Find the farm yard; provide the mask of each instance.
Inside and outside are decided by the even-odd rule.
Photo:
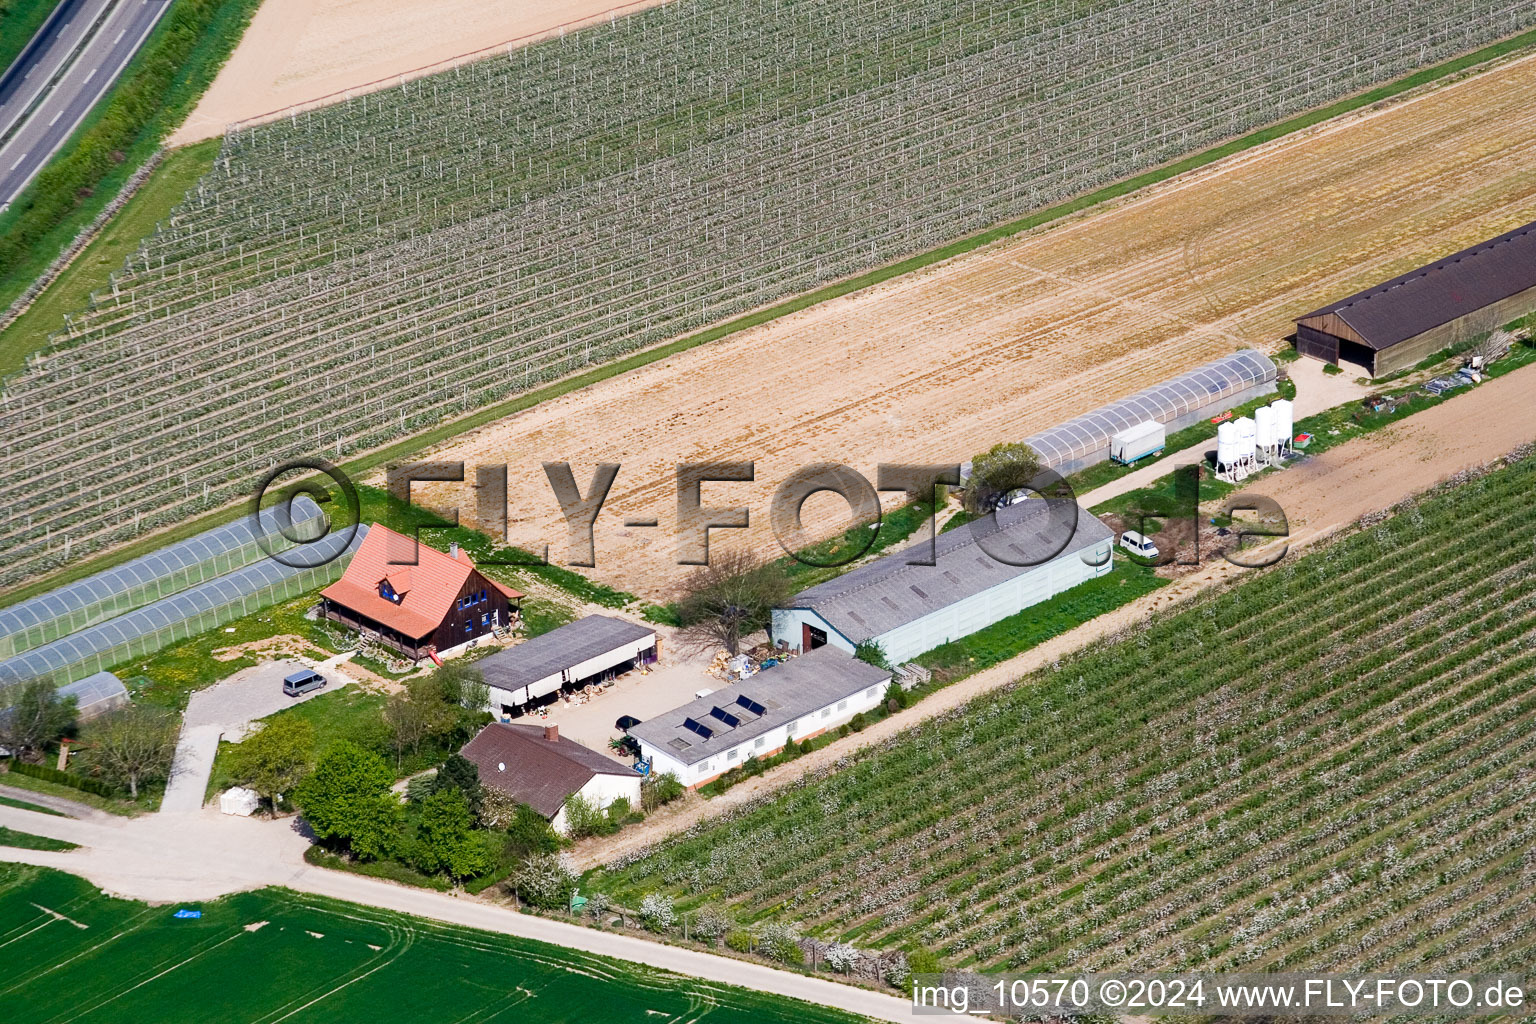
[[[1533,953],[1533,701],[1529,683],[1536,666],[1536,551],[1531,545],[1536,460],[1528,445],[1514,462],[1484,475],[1470,474],[1325,548],[1044,669],[887,742],[771,800],[745,806],[586,880],[622,900],[669,893],[683,915],[710,905],[744,925],[774,922],[869,949],[935,952],[945,965],[1032,970],[1358,970],[1520,971]]]
[[[1527,155],[1536,147],[1536,60],[1527,58],[1407,102],[1293,136],[1087,216],[801,312],[545,403],[433,449],[431,457],[479,465],[508,463],[513,540],[528,549],[552,542],[552,557],[563,558],[564,523],[538,463],[569,459],[580,481],[596,462],[623,463],[596,531],[596,576],[625,590],[664,598],[680,578],[673,544],[657,532],[616,527],[624,517],[658,513],[667,524],[675,503],[675,462],[756,459],[757,481],[710,486],[705,504],[747,505],[754,511],[751,531],[716,532],[712,542],[778,553],[766,516],[770,492],[793,471],[820,460],[848,463],[872,479],[878,462],[956,462],[1003,439],[1021,438],[1245,345],[1270,349],[1291,330],[1292,315],[1529,220],[1536,193]],[[1530,439],[1517,417],[1482,416],[1487,394],[1458,405],[1455,416],[1477,416],[1464,438],[1498,437],[1493,454]],[[806,503],[804,520],[811,532],[841,530],[848,506],[825,494]],[[1472,460],[1424,453],[1412,464],[1423,488]],[[421,499],[471,512],[473,496],[458,484],[420,487]],[[1329,500],[1370,501],[1378,491],[1368,484],[1352,493],[1336,487]]]
[[[10,1022],[152,1020],[165,1023],[243,1020],[422,1022],[440,1020],[534,1019],[550,1022],[688,1020],[703,1024],[819,1022],[839,1024],[857,1019],[838,1011],[674,975],[571,950],[272,888],[208,902],[154,906],[107,896],[80,878],[44,869],[0,865],[0,941],[5,944],[8,972],[0,987]],[[177,918],[179,909],[197,910],[199,918]]]
[[[232,134],[213,172],[88,309],[70,318],[55,347],[7,383],[0,424],[17,452],[0,480],[2,585],[125,537],[227,503],[270,463],[303,454],[342,458],[638,347],[928,247],[1530,25],[1536,11],[1504,0],[1296,0],[1282,5],[1044,4],[1039,5],[701,1],[676,3],[352,101]],[[1013,305],[1059,286],[1050,276],[1008,269],[990,288]],[[1208,254],[1185,241],[1177,252],[1198,279]],[[1130,347],[1138,340],[1117,328],[1105,343]]]

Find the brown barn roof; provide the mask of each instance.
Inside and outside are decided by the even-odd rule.
[[[482,784],[502,790],[550,819],[557,815],[566,800],[597,774],[634,775],[633,769],[567,738],[547,739],[545,726],[494,723],[489,725],[461,749],[462,755],[477,765]]]
[[[375,523],[371,528],[341,578],[321,592],[324,597],[412,638],[422,638],[435,631],[447,615],[476,564],[461,550],[451,556]],[[380,596],[379,585],[386,579],[400,599],[399,604]],[[513,601],[524,595],[495,582],[486,580]]]
[[[1297,318],[1299,324],[1332,313],[1354,330],[1368,347],[1379,351],[1530,288],[1536,287],[1536,221]]]

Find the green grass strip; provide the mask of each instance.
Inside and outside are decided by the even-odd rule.
[[[64,816],[60,812],[31,802],[0,796],[0,806],[6,806],[53,816]]]
[[[183,199],[185,194],[211,167],[222,143],[216,139],[172,150],[127,203],[19,317],[0,332],[0,377],[22,369],[27,356],[46,347],[49,334],[63,326],[65,316],[88,306],[93,292],[109,288],[111,274],[123,267],[127,259]]]
[[[21,52],[62,0],[0,0],[0,74],[9,68]]]
[[[542,403],[702,345],[929,266],[1105,202],[1333,118],[1444,79],[1484,63],[1536,45],[1536,30],[1532,30],[1265,128],[1090,193],[885,266],[592,369],[443,424],[343,463],[341,468],[356,479],[386,464],[403,462],[433,445]],[[191,519],[177,527],[124,544],[107,553],[20,586],[0,596],[0,608],[105,569],[239,517],[246,510],[244,502]]]
[[[0,309],[12,303],[101,211],[132,175],[159,148],[161,140],[184,121],[244,32],[261,0],[175,0],[107,95],[94,108],[52,160],[0,217]]]
[[[0,825],[0,845],[23,849],[54,852],[60,852],[76,849],[78,845],[64,841],[14,830]]]

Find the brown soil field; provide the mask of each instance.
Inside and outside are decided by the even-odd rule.
[[[1301,464],[1254,480],[1244,490],[1273,497],[1288,513],[1290,558],[1372,513],[1419,494],[1469,468],[1485,465],[1536,439],[1536,417],[1531,411],[1536,385],[1536,367],[1528,366],[1406,419],[1393,427],[1352,440]],[[879,744],[924,720],[942,714],[1100,640],[1135,628],[1156,612],[1169,611],[1216,584],[1239,582],[1249,570],[1236,568],[1220,558],[1206,559],[1197,570],[1156,591],[926,697],[912,709],[752,778],[707,801],[693,795],[612,836],[585,840],[572,852],[575,867],[585,870],[648,847],[680,831],[781,789],[808,774],[831,770],[858,749]]]
[[[516,3],[454,0],[265,0],[233,54],[186,122],[169,140],[169,145],[181,145],[221,135],[229,124],[341,97],[347,90],[358,92],[394,84],[400,75],[412,78],[458,60],[511,44],[526,44],[556,32],[665,1],[655,0],[621,3],[614,0],[520,0]]]
[[[674,466],[685,461],[754,460],[756,481],[705,485],[704,505],[750,507],[750,531],[716,531],[713,544],[748,544],[765,553],[777,550],[766,516],[771,491],[794,470],[821,461],[847,463],[873,480],[877,463],[956,463],[1001,440],[1018,439],[1245,345],[1274,350],[1291,331],[1291,318],[1337,297],[1509,229],[1536,215],[1536,59],[1527,58],[1397,104],[1343,118],[1254,150],[1076,218],[692,350],[523,412],[442,445],[430,457],[479,465],[508,463],[512,541],[527,546],[550,544],[552,559],[565,562],[565,528],[540,462],[569,460],[583,489],[597,462],[623,464],[596,529],[596,578],[650,597],[668,596],[686,570],[676,565]],[[804,507],[807,528],[825,534],[846,526],[847,505],[821,494]],[[418,501],[472,510],[469,487],[418,487]],[[623,528],[629,516],[657,516],[657,528]]]

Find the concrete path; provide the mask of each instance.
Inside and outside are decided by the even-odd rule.
[[[311,866],[302,861],[308,841],[294,818],[272,821],[226,816],[209,809],[181,815],[149,815],[138,818],[83,821],[0,806],[0,825],[78,844],[82,849],[59,853],[0,847],[0,860],[51,867],[82,876],[103,889],[126,897],[163,903],[209,899],[234,891],[277,886],[444,922],[553,944],[669,970],[685,976],[735,985],[891,1021],[917,1021],[906,1001],[892,995],[636,937],[525,914],[498,905]]]
[[[222,732],[219,725],[184,725],[177,744],[171,775],[161,802],[160,814],[181,814],[198,812],[201,808]]]
[[[15,786],[0,784],[0,796],[15,800],[24,801],[75,818],[90,820],[106,819],[112,817],[107,813],[77,802]]]
[[[221,737],[237,742],[245,736],[255,721],[353,682],[341,669],[342,663],[351,656],[349,652],[318,663],[288,659],[270,662],[241,670],[211,687],[192,694],[185,712],[170,779],[160,807],[161,813],[182,814],[200,810]],[[282,692],[283,677],[308,666],[318,671],[329,681],[326,688],[291,698]]]

